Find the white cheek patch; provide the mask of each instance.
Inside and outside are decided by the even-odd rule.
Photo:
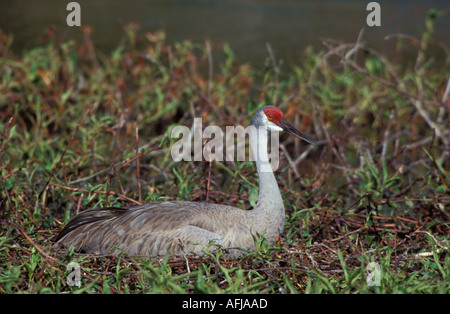
[[[283,129],[272,122],[269,122],[269,129],[273,131],[283,131]]]
[[[261,115],[262,117],[262,119],[265,125],[267,125],[269,121],[267,118],[266,114],[265,113]]]
[[[263,123],[267,126],[269,130],[276,131],[283,131],[283,129],[272,122],[268,120],[267,116],[264,113],[262,116]]]

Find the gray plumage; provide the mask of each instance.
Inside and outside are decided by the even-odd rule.
[[[261,108],[256,112],[252,121],[252,126],[259,127],[260,132],[250,129],[250,145],[254,155],[259,178],[259,199],[254,209],[246,210],[224,205],[196,202],[172,201],[148,203],[137,206],[130,209],[108,208],[87,210],[74,217],[55,238],[55,246],[66,248],[73,246],[79,252],[104,255],[116,255],[123,252],[131,256],[163,256],[170,252],[175,255],[183,255],[189,253],[202,254],[206,246],[213,243],[228,249],[228,257],[236,257],[244,254],[244,250],[255,250],[254,235],[264,235],[271,246],[282,233],[285,219],[285,211],[281,195],[273,171],[267,171],[268,158],[267,147],[269,130],[285,131],[293,134],[313,144],[314,142],[285,121],[282,112],[275,107],[267,106]]]

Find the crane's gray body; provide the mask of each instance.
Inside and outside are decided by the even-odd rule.
[[[74,217],[56,238],[56,246],[68,248],[74,245],[77,251],[94,254],[115,255],[123,252],[131,256],[163,256],[170,252],[176,255],[191,253],[201,254],[209,244],[214,243],[229,249],[229,257],[236,257],[244,253],[239,249],[255,251],[254,236],[263,234],[271,246],[282,233],[285,219],[285,211],[281,195],[273,172],[267,170],[268,158],[267,144],[270,125],[263,111],[267,107],[263,107],[256,112],[252,121],[253,129],[250,133],[250,144],[253,154],[257,154],[256,163],[259,179],[259,199],[253,210],[243,210],[229,206],[209,203],[175,201],[150,203],[137,206],[128,210],[115,208],[96,209],[85,211]],[[273,125],[271,130],[278,130]]]

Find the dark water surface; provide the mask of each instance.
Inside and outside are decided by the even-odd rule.
[[[366,7],[370,1],[352,0],[334,0],[310,1],[280,0],[276,1],[260,0],[132,0],[125,1],[112,0],[78,0],[81,7],[81,25],[89,25],[94,29],[93,38],[96,46],[105,51],[116,47],[124,37],[121,23],[138,22],[142,33],[163,28],[166,32],[168,42],[173,42],[189,39],[202,44],[208,38],[215,44],[229,43],[239,61],[257,63],[268,57],[266,43],[270,43],[277,57],[295,62],[301,52],[308,46],[321,47],[322,39],[327,38],[350,42],[355,40],[361,28],[365,27],[364,39],[377,48],[381,49],[386,45],[385,36],[394,33],[405,33],[418,37],[425,28],[425,19],[427,11],[432,8],[446,11],[446,15],[438,20],[436,24],[435,38],[450,45],[450,0],[420,0],[377,1],[381,6],[381,27],[368,27],[366,23],[367,14]],[[76,27],[69,27],[66,23],[66,5],[71,1],[57,0],[0,0],[0,28],[7,33],[13,33],[15,38],[13,50],[18,51],[38,45],[42,42],[42,37],[48,25],[53,25],[63,39],[81,39],[81,31]]]

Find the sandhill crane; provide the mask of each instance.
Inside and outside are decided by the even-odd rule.
[[[292,134],[315,146],[315,142],[286,121],[281,110],[272,106],[266,106],[257,110],[252,120],[252,127],[249,134],[250,146],[254,157],[259,178],[259,196],[256,206],[251,210],[244,210],[229,206],[217,204],[185,201],[167,201],[142,204],[129,209],[113,208],[103,208],[84,211],[73,218],[55,238],[55,246],[67,248],[75,246],[76,251],[93,254],[112,255],[123,253],[133,256],[163,256],[169,253],[181,256],[188,253],[202,254],[206,246],[212,242],[228,249],[228,257],[233,258],[244,254],[242,250],[255,251],[254,235],[264,235],[270,245],[275,244],[276,238],[282,234],[285,220],[285,209],[276,179],[272,170],[263,170],[268,161],[268,138],[270,130],[283,131]]]

